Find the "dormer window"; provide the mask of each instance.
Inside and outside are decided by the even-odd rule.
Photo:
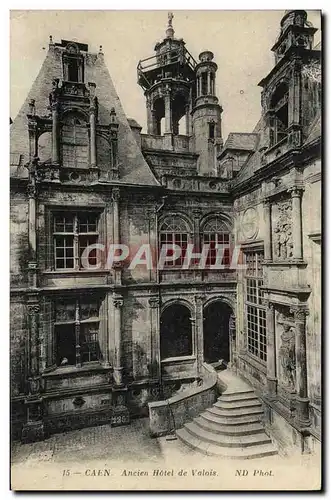
[[[73,43],[67,44],[66,50],[63,55],[63,74],[65,82],[66,81],[78,83],[76,82],[84,82],[84,62],[82,54],[81,55],[77,45]]]
[[[270,115],[270,125],[269,129],[270,133],[270,147],[278,143],[287,137],[288,121],[288,87],[287,83],[281,83],[277,88],[272,97],[270,103],[270,107],[269,111]]]

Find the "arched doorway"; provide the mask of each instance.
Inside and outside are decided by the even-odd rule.
[[[187,306],[181,304],[171,304],[161,313],[160,336],[160,343],[161,359],[166,359],[166,358],[192,355],[192,336],[191,313]]]
[[[221,300],[218,300],[206,306],[204,310],[204,321],[203,325],[204,345],[204,360],[208,363],[216,362],[222,359],[228,362],[230,361],[229,323],[232,310],[230,306]]]

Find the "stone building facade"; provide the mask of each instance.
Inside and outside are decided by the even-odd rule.
[[[295,445],[307,450],[320,441],[321,384],[321,305],[320,301],[321,219],[320,109],[321,105],[320,49],[312,44],[316,29],[309,24],[305,11],[286,11],[281,21],[280,34],[273,48],[276,64],[261,82],[261,118],[252,133],[231,133],[223,144],[221,129],[222,108],[214,91],[218,68],[211,51],[201,52],[197,62],[186,48],[184,40],[175,38],[170,14],[165,39],[155,46],[155,55],[138,63],[138,82],[146,97],[147,134],[142,134],[139,124],[125,115],[104,62],[102,46],[97,54],[90,53],[86,44],[69,41],[50,42],[47,56],[26,100],[11,126],[11,359],[12,436],[27,441],[42,439],[50,433],[99,423],[128,424],[131,418],[148,414],[147,402],[167,397],[175,390],[202,378],[202,361],[211,363],[223,359],[258,390],[265,408],[265,422],[272,437],[282,446]],[[182,254],[159,267],[157,261],[164,245],[178,245]],[[119,245],[116,257],[128,249],[127,259],[107,258],[111,245]],[[86,266],[81,263],[84,250],[92,247]],[[218,246],[224,247],[220,266],[216,267]],[[208,247],[204,266],[200,266],[203,245]],[[136,254],[145,264],[129,265]],[[153,265],[148,266],[146,253],[139,253],[143,244]],[[192,253],[191,265],[186,265],[184,254]]]

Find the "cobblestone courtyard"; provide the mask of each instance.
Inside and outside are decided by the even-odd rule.
[[[272,477],[260,475],[257,487],[272,489],[278,487],[284,480],[288,488],[288,461],[278,456],[266,459],[246,460],[240,462],[203,455],[185,446],[178,440],[168,440],[164,437],[153,439],[149,436],[148,418],[132,420],[130,425],[125,427],[97,426],[54,435],[41,442],[26,444],[14,442],[12,446],[12,466],[11,483],[13,489],[25,489],[54,490],[88,490],[99,489],[103,490],[140,489],[227,489],[232,482],[238,468],[246,468],[251,476],[257,471],[267,472],[272,470]],[[301,457],[297,457],[291,464],[292,473],[295,478],[295,468],[306,464],[310,475],[315,471]],[[238,477],[238,489],[244,489],[248,484],[249,478]],[[289,485],[300,489],[304,487],[303,483]],[[180,476],[180,470],[186,471],[186,476]]]

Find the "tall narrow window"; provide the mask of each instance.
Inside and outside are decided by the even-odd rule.
[[[62,161],[63,167],[70,168],[88,168],[89,154],[88,149],[89,145],[88,132],[86,124],[84,120],[80,116],[76,116],[76,114],[72,113],[65,115],[62,127]]]
[[[78,62],[76,58],[70,58],[68,62],[68,80],[71,82],[77,82],[79,81]]]
[[[215,137],[215,123],[211,122],[207,125],[209,125],[209,139],[214,139]]]
[[[82,258],[84,252],[86,248],[97,243],[99,235],[98,230],[98,214],[94,212],[70,213],[67,212],[63,213],[54,213],[53,240],[54,238],[54,263],[55,269],[81,269],[88,264],[92,268],[98,264],[97,259],[97,253],[96,249],[91,249],[88,256],[88,262],[84,262]]]
[[[181,247],[181,255],[177,259],[173,260],[166,261],[165,264],[166,267],[173,267],[180,266],[183,264],[185,257],[188,241],[189,243],[189,232],[188,227],[185,221],[178,216],[167,216],[164,220],[160,227],[159,244],[159,248],[161,252],[163,245],[167,245],[168,249],[166,255],[169,256],[174,255],[174,251],[170,247],[174,245]]]
[[[267,358],[266,331],[266,313],[265,308],[262,304],[263,293],[261,287],[263,284],[263,271],[262,267],[263,251],[245,252],[246,272],[246,296],[245,300],[247,324],[247,347],[249,352],[264,362],[266,362]]]
[[[209,250],[206,263],[207,267],[219,263],[223,265],[230,265],[230,232],[223,220],[217,217],[212,217],[203,227],[201,241],[202,245],[209,245]]]
[[[101,360],[101,355],[99,343],[99,314],[100,304],[99,300],[87,297],[81,297],[79,298],[70,298],[63,300],[58,300],[55,305],[56,314],[55,317],[55,324],[56,362],[58,366],[74,365]]]
[[[287,83],[281,83],[278,87],[272,97],[270,105],[270,110],[271,114],[270,121],[270,144],[271,146],[276,144],[282,140],[287,137],[288,121],[288,105],[289,91]]]

